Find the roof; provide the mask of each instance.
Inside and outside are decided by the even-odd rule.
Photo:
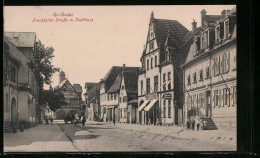
[[[80,84],[73,84],[73,87],[77,93],[82,92],[82,88]]]
[[[85,89],[88,88],[86,89],[90,89],[97,83],[92,82],[85,82]]]
[[[123,72],[124,80],[125,85],[126,93],[138,93],[138,74],[134,72]]]
[[[5,32],[4,34],[10,42],[14,44],[17,47],[34,47],[35,42],[36,38],[36,33],[34,32]]]
[[[222,18],[222,15],[206,15],[205,21],[207,21],[209,23],[214,23],[218,20]]]
[[[116,79],[110,88],[107,92],[108,93],[113,93],[118,92],[119,88],[120,90],[121,84],[121,75],[118,75]]]
[[[158,46],[159,46],[160,43],[164,45],[168,35],[168,30],[169,32],[171,41],[178,45],[182,43],[182,40],[189,31],[181,24],[176,20],[158,19],[154,19],[154,30]]]
[[[114,82],[117,76],[122,73],[123,67],[124,66],[113,66],[102,80],[101,82],[105,82],[105,92],[107,92],[110,88]],[[125,67],[125,71],[129,71],[136,72],[139,67]]]
[[[100,89],[100,85],[101,84],[97,83],[89,90],[88,95],[88,97],[89,101],[93,98],[98,94],[99,94],[99,92],[97,94],[97,90],[98,92],[99,90]]]
[[[232,8],[228,13],[228,15],[236,15],[236,6]]]

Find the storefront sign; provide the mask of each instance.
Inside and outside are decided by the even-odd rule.
[[[157,93],[152,93],[150,94],[146,94],[146,100],[149,100],[158,99],[158,97]]]

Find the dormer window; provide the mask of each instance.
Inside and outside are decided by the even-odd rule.
[[[217,26],[215,29],[215,35],[216,43],[219,43],[220,41],[219,42],[220,38],[220,26]]]
[[[209,31],[207,31],[206,30],[205,35],[204,41],[205,39],[204,44],[205,42],[204,47],[204,48],[208,48],[209,44],[208,46],[209,41],[208,43],[208,36],[209,38],[208,34],[209,36]]]
[[[202,35],[201,38],[201,48],[204,49],[205,48],[204,35]]]
[[[225,21],[225,39],[228,39],[229,37],[229,20]]]
[[[197,36],[196,41],[197,50],[196,55],[197,53],[201,48],[200,45],[200,37],[198,37]]]

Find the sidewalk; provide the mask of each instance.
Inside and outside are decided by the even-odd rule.
[[[207,130],[197,131],[187,130],[186,128],[178,126],[164,126],[146,125],[134,124],[116,123],[115,127],[116,127],[133,131],[146,132],[161,135],[170,136],[193,140],[196,139],[201,141],[212,142],[222,144],[229,144],[236,147],[237,141],[236,131],[232,131],[212,130]],[[100,123],[104,123],[104,125],[109,126],[114,126],[114,124],[112,123],[98,122]]]
[[[67,137],[61,130],[57,123],[55,123],[52,125],[40,124],[35,127],[29,128],[30,129],[25,129],[23,133],[18,130],[18,132],[14,134],[15,133],[4,133],[4,152],[50,152],[54,151],[59,152],[64,152],[77,151],[77,150],[70,140]]]

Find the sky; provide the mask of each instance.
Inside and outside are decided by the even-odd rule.
[[[180,5],[176,6],[172,5],[168,6],[167,5],[151,6],[146,6],[4,6],[4,31],[15,32],[35,32],[38,39],[47,47],[53,46],[55,56],[52,61],[53,65],[62,69],[72,84],[77,83],[81,85],[84,90],[84,82],[99,82],[106,74],[112,66],[121,66],[124,64],[127,66],[141,66],[140,59],[146,41],[150,17],[153,10],[154,18],[163,19],[177,20],[189,30],[191,30],[193,18],[197,22],[197,26],[200,26],[200,10],[205,9],[208,15],[219,15],[223,9],[232,9],[235,5],[188,5],[184,6]],[[52,79],[52,87],[59,85],[59,78],[57,72]],[[44,18],[53,20],[54,21],[42,22],[39,21]],[[68,22],[61,22],[60,20],[56,22],[57,18],[62,19],[66,18]],[[81,22],[76,19],[83,19]],[[74,21],[69,21],[71,19]]]

